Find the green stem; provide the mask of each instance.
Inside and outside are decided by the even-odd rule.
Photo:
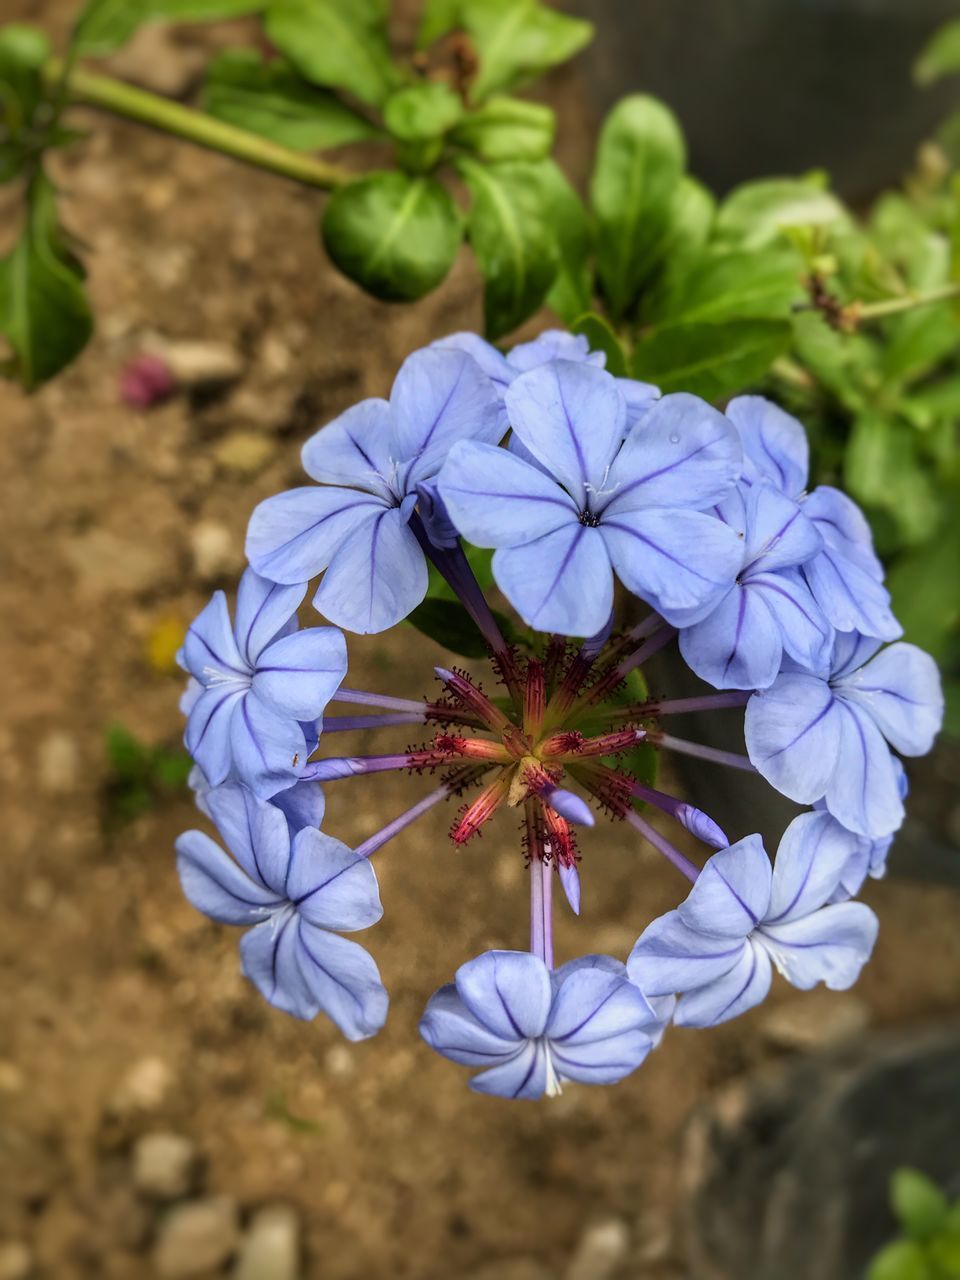
[[[69,70],[66,76],[63,60],[55,59],[45,64],[44,73],[48,83],[54,84],[63,79],[69,101],[103,109],[240,160],[259,168],[316,188],[332,190],[353,181],[357,175],[349,170],[312,156],[305,155],[195,110],[113,78],[78,67]]]
[[[954,283],[928,292],[890,299],[878,302],[858,305],[856,309],[856,317],[858,322],[882,318],[924,306],[960,297],[960,283]]]

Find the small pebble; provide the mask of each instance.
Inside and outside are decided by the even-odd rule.
[[[607,1280],[627,1255],[630,1245],[630,1230],[622,1219],[610,1218],[591,1225],[583,1233],[566,1272],[565,1280]]]
[[[237,430],[227,435],[215,446],[213,453],[218,463],[226,470],[239,475],[254,475],[261,471],[275,452],[276,444],[271,438],[255,431]]]
[[[264,1207],[255,1214],[241,1247],[234,1272],[235,1280],[297,1280],[300,1275],[299,1260],[300,1250],[298,1214],[291,1206],[277,1204]]]
[[[173,1133],[157,1132],[144,1135],[138,1140],[133,1150],[133,1179],[136,1189],[144,1195],[159,1200],[173,1200],[186,1195],[192,1190],[197,1167],[197,1153],[195,1145],[189,1138]]]
[[[134,1064],[121,1081],[110,1103],[110,1110],[123,1114],[134,1112],[155,1112],[163,1105],[172,1087],[174,1079],[172,1069],[159,1057],[144,1057]]]
[[[154,1263],[157,1274],[163,1280],[176,1280],[212,1271],[223,1266],[235,1253],[239,1240],[239,1217],[236,1203],[228,1197],[217,1196],[185,1203],[172,1209],[161,1225],[154,1253]]]
[[[0,1280],[27,1280],[33,1273],[33,1257],[27,1245],[21,1242],[12,1241],[0,1244]]]
[[[243,556],[242,539],[238,539],[227,526],[213,520],[200,520],[193,528],[190,534],[190,544],[194,570],[199,580],[205,583],[215,581],[234,574],[242,567]]]
[[[244,362],[239,352],[229,345],[215,342],[195,341],[173,342],[164,340],[158,347],[157,354],[166,364],[175,381],[184,388],[209,388],[226,386],[239,380],[244,371]]]

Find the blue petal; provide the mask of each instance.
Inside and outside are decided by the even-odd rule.
[[[642,992],[627,979],[626,972],[616,973],[597,967],[581,967],[565,974],[557,987],[545,1033],[554,1051],[564,1053],[577,1047],[604,1041],[646,1027],[652,1019],[652,1010]]]
[[[208,835],[192,829],[176,840],[177,868],[184,895],[196,909],[218,922],[234,925],[256,924],[282,905],[282,900],[261,884],[254,882]]]
[[[582,1043],[565,1042],[559,1045],[550,1041],[550,1053],[556,1073],[564,1080],[572,1080],[582,1084],[605,1085],[620,1081],[640,1066],[654,1046],[654,1040],[647,1032],[636,1026],[600,1040]]]
[[[901,825],[904,815],[903,801],[900,796],[894,759],[881,733],[869,716],[857,707],[839,699],[836,704],[841,730],[836,768],[825,791],[826,807],[844,826],[864,836],[877,837],[888,835]]]
[[[881,583],[835,548],[827,546],[804,565],[802,571],[813,595],[826,617],[838,631],[855,632],[892,641],[902,635],[902,628],[892,612],[889,593]]]
[[[390,454],[391,413],[389,404],[384,399],[367,399],[353,406],[313,435],[304,445],[301,454],[303,468],[315,481],[359,489],[377,496],[390,504],[395,498],[390,482],[393,477],[394,464]]]
[[[578,521],[578,511],[573,501],[553,479],[506,450],[463,442],[453,449],[438,478],[439,489],[453,522],[463,536],[473,544],[485,547],[510,547],[529,542],[564,526]]]
[[[633,429],[615,461],[603,488],[608,495],[604,508],[605,514],[622,513],[653,507],[707,508],[720,500],[738,478],[742,454],[736,432],[720,413],[698,397],[684,393],[669,394],[653,404]]]
[[[771,965],[765,950],[754,941],[744,944],[742,954],[735,965],[727,972],[704,986],[681,995],[674,1016],[676,1026],[699,1027],[714,1026],[740,1015],[763,1001],[771,985]]]
[[[549,1062],[548,1052],[543,1042],[526,1041],[517,1050],[513,1057],[501,1064],[479,1074],[470,1081],[470,1088],[475,1092],[514,1099],[536,1099],[542,1096],[547,1087]]]
[[[713,938],[728,939],[744,939],[767,912],[771,889],[771,865],[760,835],[751,835],[711,856],[704,866],[685,901],[678,909],[679,918],[686,927]]]
[[[351,932],[369,927],[381,919],[383,913],[376,876],[368,859],[359,856],[346,845],[314,828],[305,828],[293,839],[286,885],[286,894],[301,915],[313,925],[343,932]]]
[[[513,431],[530,452],[562,483],[580,508],[599,509],[598,496],[606,486],[607,472],[625,433],[626,405],[613,377],[592,365],[562,360],[539,366],[517,378],[506,392],[505,401]]]
[[[474,1018],[458,995],[455,985],[448,984],[437,991],[429,1000],[419,1026],[420,1034],[431,1048],[452,1061],[467,1066],[488,1066],[517,1055],[518,1044],[515,1038],[504,1040]]]
[[[838,767],[841,733],[841,713],[827,683],[811,674],[789,673],[780,676],[769,689],[754,694],[748,702],[745,717],[745,737],[750,760],[762,775],[781,793],[800,803],[810,804],[824,795]]]
[[[507,358],[494,346],[472,332],[458,332],[435,341],[430,345],[436,349],[451,349],[465,352],[473,358],[487,376],[501,389],[509,385],[515,375],[515,371],[508,362]]]
[[[772,402],[760,396],[741,396],[730,401],[726,408],[726,415],[737,427],[744,450],[744,478],[751,483],[762,482],[773,486],[789,498],[798,498],[806,488],[809,469],[809,447],[806,433],[801,423]]]
[[[230,783],[210,789],[205,796],[205,808],[230,851],[248,876],[267,887],[276,895],[286,898],[285,884],[290,854],[290,835],[285,819],[275,806],[256,797],[248,788],[237,783]]]
[[[296,720],[277,715],[252,692],[235,702],[231,718],[230,741],[236,775],[260,798],[266,799],[293,785],[302,771],[306,760],[305,738],[301,727]]]
[[[457,991],[470,1013],[486,1027],[504,1040],[519,1040],[542,1036],[551,1006],[551,987],[549,973],[543,961],[530,953],[511,951],[490,951],[459,967],[456,976]]]
[[[853,632],[838,632],[835,637],[834,647],[829,666],[832,684],[855,672],[869,661],[881,649],[881,641],[874,637]]]
[[[287,821],[290,830],[293,835],[307,826],[319,828],[322,823],[325,810],[325,797],[319,784],[312,782],[299,782],[289,789],[276,793],[269,802],[282,811]]]
[[[380,1030],[386,1020],[389,998],[376,964],[370,954],[357,943],[313,926],[304,920],[298,920],[297,953],[303,981],[318,1009],[331,1019],[348,1039],[356,1041],[372,1036]]]
[[[273,581],[291,584],[305,583],[325,569],[334,554],[351,533],[383,512],[386,506],[383,500],[350,489],[331,487],[300,487],[268,498],[255,508],[248,527],[246,542],[246,555],[257,572]]]
[[[411,463],[406,472],[406,492],[413,492],[417,483],[436,475],[454,442],[470,439],[494,445],[502,438],[504,427],[500,398],[494,385],[471,356],[452,349],[429,348],[412,353],[403,364],[394,382],[390,398],[392,417],[392,454],[398,460]]]
[[[252,685],[255,695],[278,714],[304,721],[318,720],[346,673],[347,667],[346,645],[342,633],[334,628],[308,628],[278,640],[266,648],[261,655]]]
[[[497,584],[527,624],[542,631],[577,636],[591,636],[603,626],[613,604],[613,576],[603,538],[598,530],[573,522],[526,545],[497,550],[491,566]]]
[[[753,573],[747,581],[751,592],[758,593],[775,620],[784,650],[798,663],[812,672],[822,671],[830,657],[834,636],[833,628],[824,616],[798,571],[785,569],[775,573]]]
[[[182,650],[184,664],[188,672],[205,686],[226,676],[244,679],[249,675],[249,668],[238,649],[231,624],[225,594],[218,590],[187,630]]]
[[[786,923],[807,915],[824,905],[832,896],[861,841],[856,835],[846,830],[825,811],[800,814],[788,826],[781,840],[775,860],[769,907],[764,917],[764,925]]]
[[[943,722],[944,701],[939,671],[932,657],[913,644],[897,643],[887,648],[858,670],[832,682],[837,695],[856,705],[866,712],[897,751],[906,756],[920,756],[930,751]]]
[[[649,603],[669,621],[678,618],[680,625],[693,619],[683,615],[707,606],[722,596],[732,586],[741,562],[741,544],[735,534],[721,521],[700,512],[682,510],[648,509],[604,514],[600,528],[616,573],[629,589]]]
[[[739,962],[746,944],[742,938],[710,937],[687,926],[677,911],[672,911],[651,922],[638,939],[627,962],[630,979],[647,996],[666,996],[703,986],[725,974]]]
[[[660,397],[660,389],[654,385],[628,378],[616,378],[616,384],[624,398],[627,412],[626,425],[626,432],[628,436]]]
[[[238,648],[248,666],[252,669],[263,649],[282,633],[286,633],[292,621],[295,629],[295,614],[306,593],[306,583],[284,586],[261,577],[253,570],[248,568],[241,577],[238,590],[235,618],[235,632]]]
[[[681,630],[679,641],[680,651],[687,665],[698,675],[716,688],[752,689],[765,688],[772,684],[780,671],[783,649],[780,628],[765,601],[764,595],[749,584],[736,586],[724,596],[718,605],[705,619]]]
[[[387,629],[406,617],[425,598],[428,582],[428,573],[423,551],[398,509],[381,512],[355,529],[337,549],[314,598],[314,606],[335,624],[361,634],[376,633]]]
[[[804,513],[814,522],[821,533],[827,546],[840,552],[877,581],[882,583],[884,575],[883,567],[873,548],[872,535],[869,523],[857,504],[844,493],[829,486],[819,486],[803,501]]]
[[[581,907],[581,883],[578,869],[576,865],[559,865],[558,870],[558,875],[564,894],[569,905],[574,914],[579,916]]]
[[[451,549],[458,545],[459,535],[440,493],[436,479],[420,482],[417,486],[417,510],[429,540],[433,546],[442,549]]]
[[[760,927],[755,939],[770,955],[779,972],[795,987],[807,990],[821,981],[832,990],[844,990],[853,985],[871,954],[878,931],[878,920],[869,908],[859,903],[844,903],[826,906],[811,914],[788,923]]]
[[[233,684],[213,685],[203,692],[193,705],[185,728],[184,741],[188,751],[202,770],[208,784],[213,788],[224,782],[230,773],[233,763],[233,717],[238,705],[242,702],[249,690],[244,686]]]
[[[302,978],[297,950],[298,916],[288,908],[245,933],[240,943],[241,970],[270,1004],[284,1012],[303,1020],[310,1020],[316,1015],[317,1005]]]
[[[606,356],[602,351],[590,352],[588,337],[582,334],[573,334],[563,330],[545,330],[535,340],[513,346],[507,357],[511,369],[517,373],[525,372],[551,361],[562,360],[578,363],[587,363],[601,368],[605,368]]]
[[[823,540],[813,523],[806,518],[798,505],[767,485],[757,484],[750,489],[746,497],[746,537],[745,572],[767,572],[799,565],[812,558],[822,548]]]

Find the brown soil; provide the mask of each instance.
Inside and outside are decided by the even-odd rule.
[[[166,619],[189,620],[217,581],[200,581],[190,546],[201,521],[227,527],[237,558],[218,575],[228,588],[239,570],[245,522],[258,499],[298,480],[298,446],[312,429],[364,395],[384,393],[405,354],[449,329],[480,326],[477,281],[466,257],[434,296],[404,311],[375,303],[331,272],[316,243],[317,196],[135,128],[90,117],[93,136],[57,164],[66,219],[85,244],[99,333],[76,367],[32,399],[0,386],[3,723],[0,727],[5,889],[0,904],[0,1239],[27,1242],[44,1277],[146,1277],[157,1218],[130,1190],[129,1143],[146,1128],[187,1133],[204,1153],[207,1189],[235,1196],[245,1210],[278,1199],[300,1207],[309,1278],[451,1277],[522,1255],[560,1276],[586,1225],[612,1215],[627,1223],[634,1242],[622,1275],[678,1276],[683,1242],[668,1234],[679,1204],[678,1159],[684,1119],[706,1092],[769,1056],[762,1009],[712,1033],[673,1033],[636,1076],[613,1090],[568,1089],[561,1101],[517,1106],[471,1095],[461,1070],[433,1056],[415,1034],[424,999],[465,959],[490,946],[524,946],[526,913],[521,858],[508,820],[466,852],[455,853],[444,838],[449,815],[439,811],[377,857],[386,916],[367,937],[393,998],[389,1024],[376,1040],[347,1046],[325,1021],[303,1026],[268,1008],[238,974],[235,933],[204,921],[180,895],[171,842],[199,818],[185,793],[121,826],[106,824],[104,728],[118,721],[150,744],[177,740],[179,677],[149,663],[150,638]],[[867,897],[883,921],[877,952],[857,991],[876,1023],[920,1022],[956,1007],[960,954],[955,893],[899,880],[871,886]],[[560,919],[560,958],[600,949],[623,957],[645,922],[677,901],[683,883],[623,830],[584,839],[585,916]],[[244,354],[248,371],[229,395],[207,400],[180,398],[142,415],[118,403],[117,372],[151,334],[228,342]],[[353,685],[420,694],[440,651],[409,630],[351,644]],[[329,829],[352,842],[410,803],[409,781],[386,778],[329,788]],[[124,1079],[146,1058],[168,1067],[171,1084],[139,1112],[125,1101]],[[247,475],[223,445],[238,430],[263,440],[263,464]],[[793,997],[781,983],[769,1003]]]

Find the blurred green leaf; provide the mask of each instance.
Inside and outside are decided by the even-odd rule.
[[[591,306],[592,298],[592,274],[588,263],[591,247],[591,233],[586,211],[580,198],[553,159],[545,159],[535,166],[547,223],[556,243],[558,262],[557,271],[545,301],[565,322],[569,323]]]
[[[553,144],[555,129],[555,116],[551,109],[541,104],[514,98],[499,96],[491,99],[465,117],[451,132],[451,141],[472,151],[480,158],[489,162],[510,161],[537,161],[547,156]]]
[[[460,10],[461,0],[426,0],[424,5],[417,37],[417,47],[422,50],[460,25]]]
[[[892,337],[883,354],[882,367],[886,380],[891,383],[904,383],[918,380],[933,372],[944,359],[960,350],[960,326],[949,304],[935,304],[922,307],[901,317],[897,323],[891,325]]]
[[[663,248],[676,193],[685,162],[685,143],[673,114],[656,99],[637,94],[619,102],[608,115],[601,130],[591,188],[591,199],[598,223],[598,269],[603,291],[615,319],[629,308]]]
[[[926,86],[946,75],[960,72],[960,18],[941,27],[928,42],[914,64],[914,76],[919,84]]]
[[[844,484],[851,496],[868,506],[887,511],[895,522],[904,541],[909,545],[921,543],[931,536],[939,523],[941,511],[929,477],[919,463],[915,430],[891,417],[874,411],[866,411],[855,420],[848,442],[844,462]]]
[[[105,733],[105,747],[108,769],[104,792],[105,817],[109,823],[131,821],[156,805],[163,796],[185,787],[193,763],[184,750],[144,744],[122,725],[115,724],[108,727]]]
[[[408,622],[452,653],[469,658],[487,657],[488,649],[482,635],[462,604],[455,600],[429,597],[408,616]],[[509,638],[511,631],[511,622],[505,615],[494,612],[494,616],[504,635]]]
[[[257,50],[236,48],[222,51],[209,65],[203,96],[204,108],[213,116],[294,149],[306,151],[332,148],[381,136],[377,128],[355,112],[332,93],[307,83],[281,60],[265,63]]]
[[[896,1241],[883,1249],[875,1258],[871,1264],[867,1274],[867,1280],[936,1280],[929,1269],[921,1248],[914,1241]]]
[[[905,638],[929,652],[938,661],[945,660],[952,635],[956,635],[960,626],[960,582],[956,572],[960,559],[960,520],[954,518],[947,528],[927,545],[898,557],[889,572],[886,584],[892,596],[894,612],[904,628]]]
[[[897,1218],[909,1235],[920,1241],[927,1240],[942,1226],[947,1216],[948,1206],[946,1198],[941,1190],[929,1177],[914,1169],[902,1168],[895,1171],[891,1180],[891,1205]]]
[[[105,55],[113,52],[124,44],[143,23],[150,21],[202,22],[227,19],[257,12],[265,8],[266,0],[88,0],[75,25],[72,45],[76,53],[85,56]]]
[[[434,179],[393,172],[376,172],[336,190],[328,202],[322,224],[323,242],[333,262],[348,276],[376,296],[391,301],[414,301],[436,287],[448,273],[462,239],[462,219],[449,193]]]
[[[789,347],[791,328],[786,322],[754,320],[744,320],[726,323],[678,325],[656,333],[636,345],[632,365],[632,376],[658,385],[664,393],[682,390],[696,394],[708,400],[719,400],[754,383],[765,374],[774,360]]]
[[[558,271],[559,254],[554,231],[549,222],[550,210],[545,206],[541,175],[536,166],[514,163],[485,166],[462,157],[457,165],[473,197],[467,225],[468,236],[486,282],[484,301],[486,333],[492,339],[509,332],[525,320],[541,305]]]
[[[862,334],[847,335],[838,333],[829,326],[820,314],[800,313],[793,317],[793,337],[795,353],[815,379],[831,392],[850,413],[857,414],[867,406],[863,386],[868,381],[880,382],[879,365],[880,348],[877,343]]]
[[[460,0],[460,23],[470,33],[479,61],[479,68],[470,90],[471,99],[477,103],[496,91],[513,88],[529,77],[536,77],[552,67],[569,59],[588,43],[594,32],[589,22],[569,17],[535,0]]]
[[[571,326],[571,332],[587,336],[591,350],[601,350],[606,354],[606,370],[616,377],[627,377],[628,373],[626,358],[622,347],[616,335],[605,319],[592,311],[580,316]]]
[[[404,142],[416,142],[439,138],[455,125],[463,114],[463,104],[455,92],[445,83],[424,81],[401,89],[389,97],[384,106],[384,122],[392,135]]]
[[[44,34],[32,28],[15,24],[0,29],[0,148],[0,184],[18,175],[30,157],[40,151],[47,141],[46,135],[52,119],[44,120],[41,109],[46,101],[41,69],[50,54],[50,45]]]
[[[720,204],[714,229],[719,240],[748,249],[756,249],[775,242],[786,228],[814,226],[848,225],[849,216],[841,204],[825,187],[825,180],[820,175],[809,175],[803,178],[786,178],[752,181],[738,187]]]
[[[805,297],[800,280],[798,256],[791,250],[771,248],[749,252],[714,252],[689,262],[686,274],[673,274],[663,291],[645,314],[661,329],[669,325],[747,319],[790,318],[792,304]]]
[[[492,568],[493,549],[479,548],[462,541],[462,548],[479,586],[484,591],[490,590],[494,583]],[[457,600],[458,596],[435,567],[428,564],[428,599],[440,599]]]
[[[391,61],[382,9],[372,0],[352,0],[348,5],[336,0],[271,0],[266,13],[265,28],[268,37],[308,81],[322,86],[346,90],[369,105],[380,106],[398,83],[398,74]]]
[[[92,333],[92,318],[83,287],[84,269],[69,249],[58,221],[54,189],[44,173],[38,170],[29,186],[24,227],[11,252],[0,261],[0,329],[13,353],[0,367],[4,375],[16,379],[27,390],[33,390],[71,362],[85,345]]]

